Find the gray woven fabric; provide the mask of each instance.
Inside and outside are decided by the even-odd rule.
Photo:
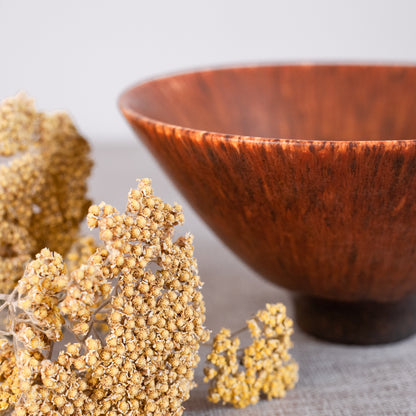
[[[185,404],[189,414],[210,416],[247,415],[266,415],[307,416],[323,415],[344,416],[416,415],[416,337],[397,343],[384,346],[368,347],[343,346],[319,341],[295,329],[293,354],[300,367],[300,377],[297,386],[284,399],[260,402],[258,405],[241,410],[209,404],[205,401],[206,386],[199,382],[198,388],[192,392],[191,400]],[[205,282],[204,291],[207,307],[207,326],[215,330],[222,325],[237,329],[241,327],[245,317],[249,317],[254,311],[263,307],[266,302],[283,301],[288,307],[289,314],[291,314],[290,294],[258,278],[222,249],[220,244],[212,244],[208,247],[202,242],[198,245],[200,272]],[[201,368],[198,368],[198,382],[201,378]]]
[[[186,415],[199,416],[252,416],[256,415],[273,416],[277,415],[292,416],[381,416],[416,415],[416,337],[397,343],[384,346],[368,347],[342,346],[319,341],[295,329],[293,355],[300,365],[300,379],[294,390],[290,391],[284,399],[268,401],[264,400],[255,406],[244,409],[235,409],[212,404],[206,401],[207,386],[202,381],[202,365],[208,348],[201,347],[201,362],[196,375],[198,387],[192,391],[190,400],[185,403]],[[139,145],[133,142],[131,147],[121,148],[100,148],[95,150],[96,167],[91,183],[91,194],[96,202],[104,200],[122,209],[125,205],[125,199],[128,189],[135,186],[135,179],[139,177],[151,177],[157,194],[170,203],[176,200],[185,206],[186,228],[195,235],[196,255],[198,259],[200,274],[205,284],[203,291],[207,308],[207,326],[214,331],[223,326],[235,329],[242,327],[245,320],[268,302],[283,301],[288,307],[288,314],[293,316],[289,293],[263,280],[250,270],[216,239],[192,211],[146,151]]]

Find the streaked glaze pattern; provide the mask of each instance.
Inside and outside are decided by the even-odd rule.
[[[387,302],[398,301],[416,290],[416,67],[391,66],[284,65],[225,69],[197,72],[154,80],[128,90],[120,98],[120,107],[131,125],[200,215],[234,252],[260,274],[279,285],[300,293],[340,301],[364,301]]]

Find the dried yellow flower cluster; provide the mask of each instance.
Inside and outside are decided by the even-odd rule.
[[[94,238],[91,236],[84,236],[77,239],[71,247],[70,251],[66,254],[65,259],[66,264],[68,268],[68,272],[70,273],[76,269],[78,269],[81,265],[86,264],[90,256],[96,251],[97,247]]]
[[[267,304],[265,310],[258,311],[255,318],[247,321],[247,326],[251,334],[252,344],[241,351],[239,337],[232,338],[229,329],[223,329],[215,336],[212,351],[207,357],[208,362],[213,365],[205,368],[205,381],[210,383],[208,399],[215,403],[221,402],[229,403],[238,408],[242,408],[257,403],[262,392],[268,399],[285,396],[287,390],[294,387],[298,378],[298,364],[292,360],[288,351],[292,346],[290,337],[293,332],[293,324],[291,319],[286,316],[286,307],[279,303],[273,305]],[[238,352],[242,352],[241,357]]]
[[[86,180],[90,172],[92,163],[89,157],[89,145],[78,133],[68,115],[64,113],[45,114],[37,112],[32,101],[22,93],[15,97],[4,100],[0,105],[0,161],[4,162],[0,167],[0,291],[9,293],[23,273],[24,266],[39,251],[46,246],[65,255],[77,237],[79,224],[86,215],[90,201],[86,199]]]
[[[6,339],[0,339],[0,384],[1,382],[0,391],[0,412],[1,414],[17,401],[21,393],[19,386],[19,380],[18,369],[16,365],[16,358],[13,346]]]
[[[194,369],[199,361],[198,352],[200,342],[208,339],[208,331],[203,327],[205,308],[190,234],[173,240],[174,226],[183,223],[184,217],[180,205],[171,206],[153,195],[150,180],[140,181],[138,188],[130,191],[126,212],[120,213],[110,205],[103,204],[90,207],[88,218],[89,227],[98,227],[105,246],[91,254],[86,263],[68,275],[61,256],[45,248],[28,266],[22,279],[11,294],[3,297],[4,303],[0,308],[8,312],[11,326],[3,332],[11,341],[0,340],[0,410],[11,412],[14,416],[103,415],[179,415],[183,412],[182,402],[188,398],[193,382]],[[52,348],[62,337],[64,328],[76,338],[53,359]],[[87,243],[75,259],[89,251]],[[102,334],[103,325],[108,329]]]

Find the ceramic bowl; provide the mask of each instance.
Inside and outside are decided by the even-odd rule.
[[[416,66],[350,65],[275,65],[207,70],[160,78],[135,86],[122,94],[119,104],[125,117],[203,219],[238,256],[265,278],[296,293],[295,299],[297,323],[306,331],[333,341],[364,344],[394,341],[416,332]]]

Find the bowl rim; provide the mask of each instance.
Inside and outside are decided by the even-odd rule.
[[[356,139],[342,139],[296,138],[250,136],[209,131],[182,126],[147,116],[141,112],[132,109],[128,103],[129,99],[136,91],[153,83],[191,75],[213,72],[265,69],[282,67],[280,68],[335,68],[339,67],[360,68],[382,68],[386,69],[393,68],[412,69],[416,70],[416,63],[408,62],[315,62],[306,61],[304,62],[282,63],[250,64],[246,65],[226,65],[200,68],[174,72],[162,75],[145,78],[125,88],[119,96],[117,102],[119,108],[122,113],[128,120],[132,119],[139,123],[143,123],[167,130],[171,133],[178,132],[182,132],[188,136],[202,139],[207,138],[217,141],[242,141],[246,142],[283,144],[282,143],[297,145],[319,145],[328,144],[332,146],[348,145],[383,144],[388,147],[400,144],[416,144],[416,138],[412,139],[380,139],[374,138],[354,140]]]

